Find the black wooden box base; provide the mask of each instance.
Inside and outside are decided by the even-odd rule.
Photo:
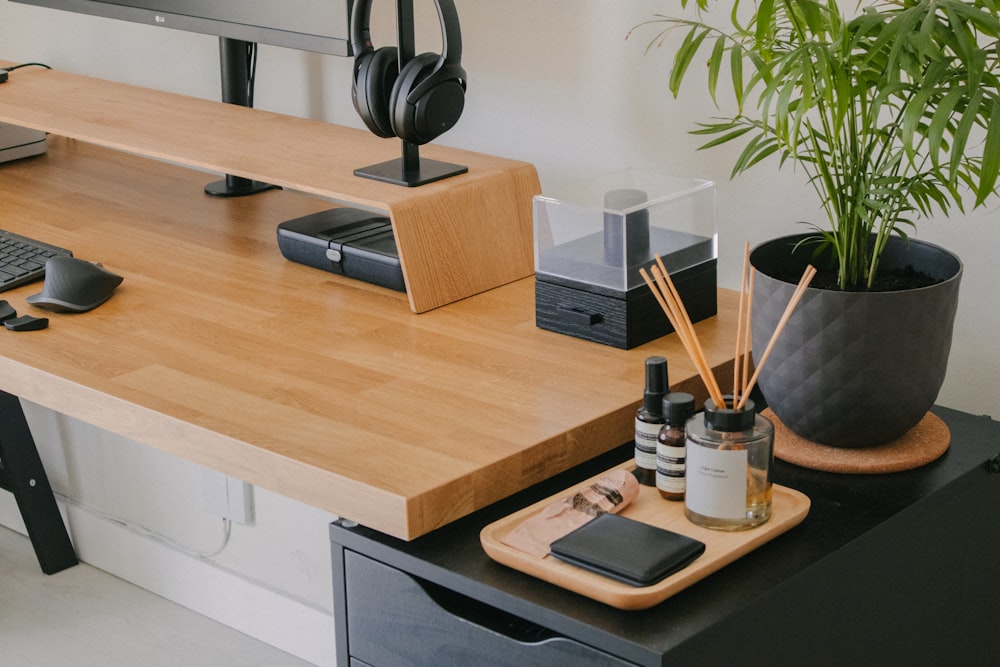
[[[580,285],[544,274],[536,273],[536,327],[623,349],[630,349],[672,332],[673,329],[649,288],[644,283],[628,291],[612,294],[595,292]],[[713,259],[686,269],[671,273],[671,278],[692,321],[696,322],[717,315],[717,262]]]

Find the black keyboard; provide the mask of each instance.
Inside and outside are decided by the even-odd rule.
[[[7,290],[44,277],[45,264],[48,259],[56,255],[73,256],[71,251],[6,231],[0,229],[0,291]]]

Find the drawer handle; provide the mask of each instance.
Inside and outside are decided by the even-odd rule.
[[[523,644],[537,644],[561,637],[548,629],[477,600],[473,599],[430,582],[414,579],[432,601],[447,613],[481,628],[485,628]]]
[[[593,326],[602,322],[603,318],[601,314],[588,312],[580,309],[566,306],[558,306],[556,309],[556,314],[565,321],[575,324],[586,326]]]

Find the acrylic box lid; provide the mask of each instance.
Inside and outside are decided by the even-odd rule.
[[[644,284],[638,269],[650,266],[658,254],[671,274],[717,258],[716,205],[715,182],[636,170],[625,170],[572,185],[555,192],[535,196],[533,202],[536,274],[543,279],[601,292],[626,292]]]

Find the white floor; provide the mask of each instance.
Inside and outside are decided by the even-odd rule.
[[[129,667],[141,665],[145,667],[306,667],[308,663],[83,563],[53,575],[44,575],[39,568],[29,540],[16,532],[0,526],[0,663],[5,667]]]

